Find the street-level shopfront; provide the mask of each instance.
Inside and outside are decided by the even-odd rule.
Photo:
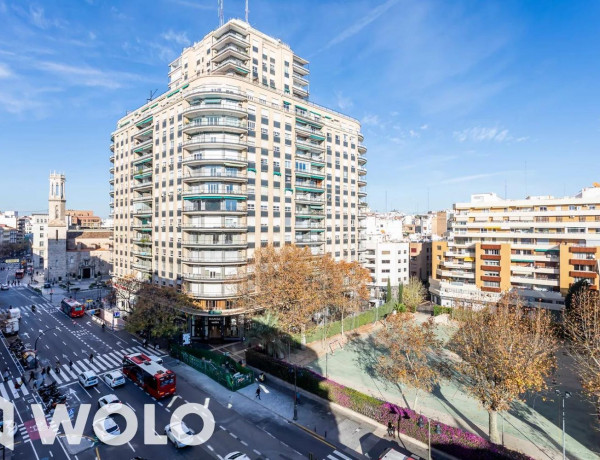
[[[241,340],[244,335],[244,329],[245,319],[243,314],[227,314],[226,311],[212,310],[198,315],[191,315],[189,321],[191,339],[197,341],[232,341]]]

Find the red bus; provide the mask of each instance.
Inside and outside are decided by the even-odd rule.
[[[18,279],[23,279],[24,277],[25,271],[22,269],[17,269],[15,273],[15,278]]]
[[[123,361],[123,374],[139,385],[152,396],[156,398],[163,398],[175,393],[176,387],[176,377],[175,373],[159,364],[143,353],[138,353],[124,356]]]
[[[63,312],[67,315],[72,318],[80,317],[84,316],[85,312],[84,306],[82,304],[71,298],[64,298],[61,302],[61,308]]]

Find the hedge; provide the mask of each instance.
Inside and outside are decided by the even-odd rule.
[[[396,308],[394,301],[380,306],[377,310],[373,308],[360,313],[354,317],[350,317],[344,318],[344,332],[350,331],[361,326],[375,322],[376,318],[382,319],[383,315],[388,314]],[[323,339],[323,326],[318,326],[306,334],[306,343],[309,343]],[[326,338],[341,334],[341,320],[327,323]],[[293,337],[297,342],[301,342],[301,337],[297,335]]]
[[[442,314],[452,314],[452,310],[454,310],[450,307],[445,307],[438,305],[434,305],[433,310],[434,317]]]
[[[300,367],[296,369],[297,377],[296,382],[299,387],[329,401],[340,405],[370,418],[386,426],[391,421],[396,427],[398,431],[427,444],[427,417],[421,415],[410,409],[401,407],[368,395],[330,380],[311,370]],[[488,459],[493,460],[534,460],[525,455],[492,443],[479,436],[464,430],[431,420],[431,440],[432,446],[455,457],[468,460]],[[286,362],[272,358],[254,349],[247,349],[246,354],[247,364],[290,383],[294,382],[294,366]],[[435,433],[435,425],[441,426],[440,434]],[[419,417],[424,421],[422,428],[418,426]]]

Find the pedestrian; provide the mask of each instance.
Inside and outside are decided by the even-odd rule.
[[[92,352],[89,357],[90,363],[93,363],[94,355]]]
[[[60,367],[57,365],[55,368],[55,372],[57,375],[60,374]]]
[[[255,399],[257,399],[261,400],[261,391],[260,387],[257,387],[255,395]]]
[[[4,381],[8,381],[10,376],[9,372],[9,368],[8,367],[4,369],[3,375]]]
[[[46,369],[47,368],[43,367],[41,373],[41,374],[43,377],[46,373]]]
[[[69,360],[69,367],[71,371],[73,368],[73,364],[72,360]]]
[[[49,364],[46,368],[46,374],[49,375],[50,375],[51,367]]]
[[[393,430],[394,429],[391,421],[388,421],[387,432],[388,436],[392,436]]]
[[[33,381],[35,378],[35,376],[34,371],[30,371],[29,380],[29,382]]]
[[[16,380],[18,381],[15,381],[14,385],[15,389],[19,389],[21,387],[22,383],[23,382],[19,379]]]

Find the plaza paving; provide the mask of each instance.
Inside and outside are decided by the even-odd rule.
[[[511,448],[520,450],[537,459],[562,459],[562,432],[560,426],[560,401],[555,394],[555,389],[570,391],[573,396],[566,400],[566,442],[568,458],[585,459],[600,458],[600,438],[594,414],[594,407],[584,397],[568,356],[560,352],[558,356],[560,364],[558,372],[549,383],[550,388],[542,394],[527,398],[526,402],[515,403],[510,411],[498,419],[499,429],[503,431],[504,444]],[[376,327],[368,334],[364,334],[349,341],[343,349],[337,348],[334,353],[326,356],[322,353],[317,359],[304,365],[340,383],[384,400],[414,408],[416,391],[403,385],[392,385],[376,376],[375,365],[378,357],[383,351],[378,348],[373,338]],[[485,437],[488,430],[488,413],[472,398],[465,393],[455,382],[445,381],[430,394],[419,391],[416,410],[430,417],[445,423],[466,429]],[[454,329],[450,325],[438,324],[438,336],[446,341],[452,334]],[[426,320],[426,315],[419,315],[419,321]]]

